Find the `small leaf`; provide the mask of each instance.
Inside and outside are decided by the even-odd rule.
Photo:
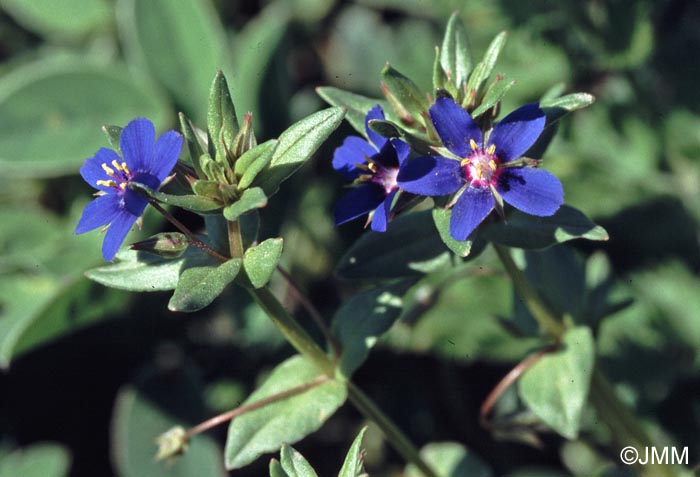
[[[435,443],[430,443],[421,449],[420,454],[426,463],[431,466],[436,473],[437,477],[493,477],[493,472],[489,466],[479,457],[459,443],[453,442],[439,442]],[[406,468],[405,473],[406,477],[424,477],[424,475],[414,464],[409,464]]]
[[[283,469],[279,461],[275,459],[271,459],[269,466],[270,477],[290,477]]]
[[[255,187],[253,188],[244,190],[239,200],[224,208],[223,214],[226,219],[230,221],[237,221],[241,215],[253,210],[267,206],[268,199],[263,191],[260,187]]]
[[[365,118],[370,109],[379,104],[386,113],[389,104],[384,100],[376,99],[349,92],[333,87],[318,87],[316,90],[317,94],[332,106],[347,108],[346,118],[353,128],[366,139],[365,122]]]
[[[267,284],[276,268],[282,253],[283,245],[283,238],[273,238],[264,241],[258,245],[247,249],[244,254],[243,263],[244,269],[250,281],[255,288],[260,288]]]
[[[370,350],[382,334],[389,330],[402,311],[402,299],[389,288],[375,288],[357,294],[343,303],[334,316],[332,327],[335,335],[340,342],[342,350],[339,367],[341,373],[348,378],[355,372],[366,359]]]
[[[365,426],[356,437],[347,454],[341,470],[339,472],[338,477],[358,477],[364,474],[363,463],[362,441],[367,430],[367,426]]]
[[[480,230],[481,237],[500,244],[518,248],[531,249],[542,249],[560,243],[579,238],[584,238],[589,240],[604,241],[608,240],[608,233],[600,226],[595,224],[580,211],[567,205],[562,205],[554,215],[546,217],[537,217],[515,210],[511,213],[506,222],[501,222],[489,224]]]
[[[173,295],[168,303],[168,307],[171,311],[182,312],[192,312],[197,311],[209,305],[222,293],[226,286],[235,279],[241,267],[241,259],[231,259],[216,266],[194,266],[183,269]]]
[[[577,327],[568,331],[564,336],[561,350],[543,357],[524,373],[518,383],[519,394],[528,407],[551,428],[568,439],[577,439],[582,411],[587,401],[595,359],[595,343],[590,329],[586,327]]]
[[[280,449],[283,442],[294,443],[317,430],[346,400],[347,392],[343,384],[334,380],[330,380],[304,392],[249,412],[233,420],[229,428],[225,454],[226,467],[230,470],[242,467],[252,462],[262,454]],[[251,394],[244,404],[250,404],[264,398],[311,382],[319,376],[319,371],[312,363],[300,356],[294,356],[277,366],[260,388]]]
[[[397,70],[387,64],[381,73],[381,79],[389,91],[398,102],[402,108],[409,112],[415,118],[421,118],[421,114],[429,109],[430,105],[426,96],[412,80],[402,74]]]
[[[262,187],[268,197],[274,194],[278,189],[280,184],[290,176],[310,158],[334,130],[338,127],[346,112],[342,108],[334,107],[317,112],[292,125],[279,136],[279,143],[268,166],[255,179],[254,184]]]
[[[579,109],[584,108],[590,105],[595,101],[595,97],[593,95],[586,93],[573,93],[557,98],[545,99],[539,104],[547,116],[547,124],[551,124],[557,121],[570,112]]]
[[[207,118],[207,125],[209,137],[209,154],[216,157],[217,161],[221,163],[225,163],[227,156],[227,148],[229,152],[239,128],[235,109],[226,79],[222,71],[218,71],[215,76],[210,88]]]
[[[516,83],[515,80],[509,81],[505,81],[504,75],[497,75],[494,81],[486,92],[481,103],[471,114],[474,119],[495,106],[505,95],[512,86]]]
[[[172,195],[153,190],[142,184],[134,182],[130,182],[129,187],[163,204],[179,207],[196,212],[207,212],[222,208],[221,204],[207,197],[196,195]]]
[[[473,242],[470,240],[458,241],[453,238],[450,233],[449,225],[453,209],[435,208],[432,211],[432,217],[436,228],[442,241],[449,249],[460,257],[464,257],[468,256],[471,250]]]
[[[468,77],[472,70],[473,62],[469,44],[464,25],[460,18],[459,13],[456,12],[451,15],[446,28],[445,33],[440,51],[440,63],[445,72],[447,72],[452,82],[458,91],[462,91],[462,85],[466,83]]]
[[[276,140],[270,140],[244,153],[236,162],[236,172],[241,171],[238,186],[239,190],[248,189],[260,172],[268,166],[272,159],[275,151],[279,142]]]
[[[282,445],[281,451],[280,462],[282,468],[289,477],[317,477],[317,474],[305,458],[297,451],[286,443]]]
[[[481,89],[483,85],[489,78],[495,66],[497,60],[504,46],[508,36],[508,33],[504,31],[499,34],[493,39],[486,52],[483,59],[475,68],[468,81],[467,87],[467,91],[475,90],[478,93]]]
[[[190,244],[189,240],[184,234],[176,232],[163,232],[150,237],[149,239],[132,244],[130,248],[133,250],[141,251],[150,253],[160,257],[171,259],[180,257],[187,249]]]

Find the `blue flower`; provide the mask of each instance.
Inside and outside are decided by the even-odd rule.
[[[339,225],[371,212],[371,230],[385,232],[389,220],[392,203],[398,191],[397,178],[399,171],[410,154],[410,147],[402,140],[385,138],[370,129],[368,125],[370,120],[384,119],[384,112],[378,104],[367,113],[365,120],[365,127],[369,142],[357,136],[349,136],[335,151],[332,164],[334,168],[346,178],[353,181],[357,186],[337,202],[335,210],[335,224]]]
[[[460,160],[437,156],[418,157],[403,167],[398,177],[399,187],[407,192],[430,196],[441,196],[460,192],[453,206],[450,224],[450,235],[457,240],[465,240],[496,206],[492,188],[509,204],[526,213],[538,216],[548,216],[554,214],[563,202],[563,191],[560,181],[554,176],[546,171],[508,163],[522,156],[536,141],[544,129],[545,115],[537,104],[528,104],[512,112],[494,126],[485,143],[481,129],[466,112],[450,98],[440,98],[430,107],[430,117],[445,147]]]
[[[92,157],[87,159],[80,170],[81,175],[87,183],[98,190],[96,198],[86,206],[74,233],[81,234],[108,225],[101,252],[106,260],[111,262],[131,228],[143,212],[148,202],[146,198],[128,186],[133,182],[140,183],[156,191],[176,164],[182,145],[182,137],[174,131],[169,131],[160,136],[156,142],[154,126],[148,119],[138,118],[129,123],[121,132],[120,143],[123,159],[113,150],[102,148]]]

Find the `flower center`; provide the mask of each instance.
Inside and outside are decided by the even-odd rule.
[[[496,185],[496,181],[500,173],[499,168],[500,162],[499,158],[495,155],[496,145],[491,145],[486,150],[480,149],[474,140],[470,140],[470,146],[473,152],[461,161],[465,176],[467,182],[474,186],[483,187],[489,187],[489,185]]]
[[[356,182],[371,182],[380,185],[384,190],[387,195],[397,188],[397,178],[399,170],[398,168],[384,166],[370,157],[366,157],[367,164],[356,164],[357,167],[368,172],[367,174],[361,174],[356,180]]]
[[[129,182],[134,177],[124,161],[120,163],[116,160],[111,161],[113,168],[104,163],[101,166],[107,175],[113,179],[107,180],[99,180],[95,182],[98,186],[111,187],[121,191],[125,190]]]

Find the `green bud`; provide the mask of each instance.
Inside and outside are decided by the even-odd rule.
[[[400,104],[402,109],[408,112],[409,116],[413,119],[420,118],[422,113],[429,110],[430,105],[426,96],[412,80],[402,74],[387,63],[381,74],[382,83],[386,86],[386,90],[393,96],[394,100]],[[404,121],[404,114],[399,117]],[[386,97],[390,102],[393,101]]]
[[[190,244],[189,240],[184,234],[176,232],[167,232],[155,235],[146,240],[135,243],[131,245],[131,249],[150,253],[165,258],[177,258],[183,254]]]
[[[232,153],[236,159],[241,157],[244,153],[253,148],[258,144],[254,132],[252,122],[252,113],[249,112],[245,114],[241,128],[232,143],[231,150]]]
[[[176,426],[156,438],[156,442],[158,446],[158,450],[155,457],[156,461],[165,460],[171,461],[183,454],[187,449],[189,443],[189,439],[184,428],[180,426]]]

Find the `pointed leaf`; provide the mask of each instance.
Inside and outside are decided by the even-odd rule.
[[[268,166],[255,179],[254,184],[262,187],[268,197],[274,194],[278,189],[280,184],[290,176],[310,158],[334,130],[338,127],[346,112],[342,108],[334,107],[317,112],[292,125],[279,136],[279,143]]]
[[[286,443],[284,443],[281,449],[280,463],[282,468],[289,477],[317,477],[317,474],[305,458],[297,451]]]
[[[512,86],[516,83],[515,80],[506,81],[504,75],[497,75],[494,81],[486,92],[481,103],[471,114],[474,119],[495,106],[505,95]]]
[[[220,163],[224,163],[227,156],[226,149],[230,150],[232,144],[239,129],[238,122],[235,109],[226,79],[222,71],[218,71],[211,85],[209,96],[208,110],[207,115],[207,125],[209,136],[210,155],[214,155]]]
[[[208,179],[202,170],[200,163],[200,158],[204,153],[204,151],[197,135],[189,119],[182,113],[178,114],[182,133],[185,140],[191,163],[198,177],[203,180]]]
[[[279,450],[284,442],[293,443],[314,432],[344,403],[347,393],[345,386],[338,381],[330,380],[302,393],[249,412],[233,420],[229,428],[225,454],[226,468],[231,469],[240,468],[252,462],[262,454]],[[300,356],[294,356],[277,366],[260,388],[251,394],[244,404],[249,404],[270,396],[311,382],[319,376],[319,371],[313,364]]]
[[[362,441],[367,430],[367,426],[365,426],[356,437],[347,454],[341,470],[339,472],[338,477],[358,477],[364,473],[363,460]]]
[[[260,288],[267,284],[276,268],[282,253],[283,245],[283,238],[274,238],[266,240],[254,247],[248,248],[245,252],[243,260],[243,265],[247,276],[252,284],[256,288]]]
[[[120,140],[122,129],[122,127],[111,125],[102,125],[102,130],[105,134],[108,140],[111,147],[121,155],[120,144]]]
[[[270,463],[269,468],[270,477],[290,477],[283,469],[279,461],[275,459],[271,459]]]
[[[387,64],[381,73],[381,79],[398,103],[416,119],[421,118],[421,113],[426,112],[430,106],[426,96],[412,80],[402,74],[397,70]]]
[[[506,222],[488,224],[479,231],[485,239],[507,246],[528,249],[542,249],[560,243],[579,238],[584,238],[589,240],[604,241],[608,240],[608,233],[600,226],[595,224],[580,211],[567,205],[562,205],[554,215],[546,217],[539,217],[526,214],[516,210],[511,213]]]
[[[446,28],[445,33],[440,51],[440,63],[445,72],[449,74],[452,82],[458,91],[462,90],[462,84],[467,82],[467,79],[472,70],[473,62],[470,48],[464,25],[460,18],[459,13],[456,12],[451,15]]]
[[[593,95],[586,93],[573,93],[571,94],[560,97],[542,100],[540,106],[546,114],[548,124],[554,123],[570,112],[589,106],[595,101],[595,97]]]
[[[333,87],[317,87],[316,91],[326,102],[333,106],[347,108],[346,118],[352,127],[360,134],[366,138],[365,123],[365,118],[370,109],[379,104],[385,112],[388,110],[388,103],[384,100],[366,97],[361,95],[349,92]]]
[[[241,267],[241,259],[231,259],[216,266],[197,266],[185,268],[182,272],[175,291],[168,304],[168,308],[172,311],[187,312],[197,311],[209,305],[222,293],[226,286],[235,279]]]
[[[245,153],[236,161],[235,168],[237,175],[240,170],[240,179],[238,185],[239,190],[246,189],[251,185],[259,173],[266,168],[271,161],[278,144],[278,140],[270,140],[249,150]]]
[[[442,241],[449,249],[460,257],[464,257],[468,256],[471,250],[473,242],[470,240],[458,241],[453,238],[450,233],[450,222],[452,211],[452,209],[436,208],[432,210],[432,217],[436,228]]]
[[[131,182],[128,186],[159,202],[168,205],[179,207],[196,212],[207,212],[222,208],[221,204],[207,197],[199,195],[177,195],[167,194],[151,189],[144,185],[136,182]]]
[[[234,221],[238,220],[240,216],[250,211],[267,206],[268,198],[260,187],[255,187],[250,189],[246,189],[238,200],[232,204],[224,208],[223,214],[226,219],[230,221]]]
[[[499,34],[493,39],[486,52],[481,62],[476,66],[469,79],[467,85],[467,91],[476,90],[478,93],[490,76],[495,66],[497,60],[504,46],[508,36],[508,33],[504,31]]]
[[[525,372],[518,382],[518,388],[520,396],[532,412],[558,433],[569,439],[577,439],[582,411],[587,401],[595,360],[595,343],[590,329],[586,327],[578,327],[570,330],[564,336],[561,350],[544,356]]]

